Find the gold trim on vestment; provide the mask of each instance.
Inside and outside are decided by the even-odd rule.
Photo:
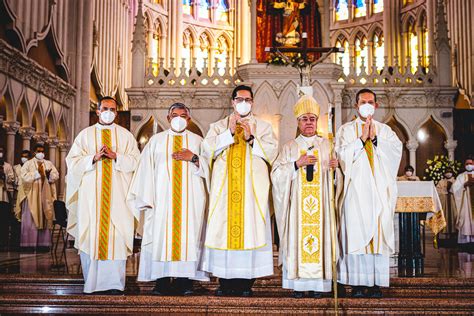
[[[230,146],[227,159],[227,169],[229,174],[228,183],[228,207],[227,236],[227,246],[229,250],[244,250],[244,218],[245,196],[245,177],[246,155],[247,143],[244,139],[244,132],[242,127],[238,125],[235,132],[234,139],[234,144]]]
[[[322,264],[322,248],[324,244],[322,230],[323,230],[322,223],[323,219],[322,212],[322,202],[323,204],[321,185],[321,162],[318,149],[314,149],[313,155],[317,158],[317,162],[314,166],[313,182],[308,182],[306,178],[306,168],[300,168],[300,213],[301,232],[299,238],[299,251],[301,255],[301,264]],[[307,151],[301,151],[301,154],[305,154]]]

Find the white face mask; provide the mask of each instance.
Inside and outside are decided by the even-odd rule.
[[[373,116],[373,115],[375,111],[375,107],[372,105],[368,103],[365,103],[361,105],[358,110],[360,115],[364,118],[366,118],[369,116]]]
[[[3,158],[3,153],[0,153],[0,158]]]
[[[23,164],[27,162],[28,160],[29,159],[25,157],[21,157],[21,163]]]
[[[179,116],[178,116],[171,119],[171,126],[172,130],[179,133],[185,130],[187,126],[187,120]]]
[[[468,165],[466,165],[465,168],[468,172],[470,172],[474,170],[474,165],[470,164]]]
[[[40,153],[36,153],[35,157],[39,160],[43,160],[45,156],[43,152],[38,152]]]
[[[111,124],[114,120],[116,116],[114,112],[110,111],[105,111],[100,113],[100,119],[106,124]]]
[[[454,175],[451,173],[446,173],[445,176],[448,180],[449,179]]]
[[[408,171],[404,174],[408,177],[411,177],[413,174],[413,172],[409,171]]]
[[[244,102],[237,103],[236,106],[236,110],[241,116],[245,116],[249,114],[251,110],[251,104],[247,102],[243,101]]]

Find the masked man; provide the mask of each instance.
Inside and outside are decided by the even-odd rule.
[[[353,286],[352,297],[382,297],[379,286],[389,286],[389,257],[395,250],[394,221],[393,221],[397,195],[396,177],[402,153],[402,144],[396,135],[390,127],[373,119],[374,112],[378,106],[375,93],[368,89],[361,89],[356,96],[356,106],[358,114],[358,118],[341,126],[336,137],[336,150],[341,168],[344,174],[344,183],[342,207],[340,214],[340,237],[342,251],[339,263],[338,279],[340,283]]]
[[[237,86],[232,94],[234,112],[229,116],[211,125],[210,129],[203,142],[203,155],[213,163],[210,193],[209,214],[206,233],[203,269],[219,278],[220,285],[215,295],[227,295],[252,296],[251,288],[256,278],[273,274],[273,256],[269,207],[269,193],[270,183],[268,167],[277,156],[277,143],[270,124],[257,118],[252,114],[253,100],[253,92],[249,86]]]
[[[84,293],[101,292],[107,294],[120,295],[124,292],[126,269],[126,259],[133,252],[134,229],[134,214],[125,202],[132,177],[137,165],[140,154],[134,136],[126,129],[114,123],[117,112],[117,103],[112,97],[104,97],[99,102],[96,112],[100,122],[81,131],[76,138],[66,159],[68,170],[66,178],[67,189],[66,194],[66,203],[69,213],[67,230],[75,239],[75,247],[79,250],[84,278]]]
[[[308,291],[308,297],[320,297],[322,292],[330,292],[332,278],[331,221],[329,192],[330,188],[329,175],[329,167],[337,168],[337,160],[330,158],[330,145],[327,140],[317,135],[317,122],[321,109],[312,96],[302,96],[293,109],[298,122],[299,136],[284,145],[272,169],[273,194],[275,211],[280,240],[280,261],[283,265],[283,288],[294,289],[294,297],[299,298],[304,297],[304,292]]]
[[[199,267],[203,242],[202,233],[205,220],[206,194],[205,181],[209,175],[208,163],[200,154],[200,149],[202,138],[186,129],[190,119],[190,109],[181,103],[174,103],[168,111],[168,118],[171,128],[153,136],[144,149],[128,195],[128,201],[134,209],[144,211],[144,225],[138,277],[139,281],[157,281],[152,293],[156,295],[172,294],[189,295],[193,293],[192,280],[209,280],[206,275]]]

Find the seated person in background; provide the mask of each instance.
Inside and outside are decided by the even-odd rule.
[[[397,177],[397,181],[420,181],[419,177],[414,174],[414,168],[411,166],[409,165],[405,167],[405,174],[402,176]]]

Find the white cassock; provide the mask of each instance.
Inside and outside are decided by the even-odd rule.
[[[467,171],[458,175],[455,182],[453,184],[451,189],[454,196],[456,207],[456,227],[458,231],[458,243],[470,243],[474,242],[474,230],[473,211],[474,213],[473,205],[474,191],[473,187],[464,188],[464,183],[468,181],[468,177],[474,177],[474,171],[468,172]]]
[[[207,161],[201,156],[199,160],[199,167],[191,162],[173,160],[172,154],[177,151],[186,148],[199,156],[202,138],[188,130],[177,134],[170,129],[153,136],[145,147],[143,151],[128,194],[128,202],[131,208],[144,211],[144,223],[138,277],[138,281],[150,281],[165,277],[184,277],[199,280],[208,280],[206,274],[199,269],[203,239],[203,228],[205,221],[206,193],[205,183],[209,175],[209,167]]]
[[[210,161],[214,161],[212,171],[209,207],[209,214],[207,223],[203,264],[203,270],[211,273],[215,276],[226,279],[237,278],[256,278],[273,274],[273,256],[269,207],[269,193],[270,183],[268,167],[277,156],[277,142],[270,124],[251,115],[247,119],[252,127],[254,138],[253,147],[243,140],[238,126],[234,138],[228,127],[229,117],[212,124],[202,144],[203,154]]]
[[[329,163],[330,145],[327,140],[317,136],[309,137],[301,135],[285,144],[273,166],[271,177],[273,185],[273,197],[275,212],[280,240],[280,256],[279,263],[283,265],[283,287],[297,291],[307,291],[330,292],[331,288],[332,275],[330,222],[329,189]],[[301,155],[305,153],[315,155],[318,159],[318,163],[314,167],[313,179],[310,183],[306,179],[306,168],[295,169],[295,163]]]
[[[339,236],[342,251],[338,265],[338,279],[340,283],[356,286],[389,286],[389,257],[395,250],[394,223],[393,219],[397,196],[397,190],[396,177],[402,153],[402,143],[388,125],[374,121],[377,138],[377,146],[373,146],[373,167],[369,161],[369,156],[360,138],[362,131],[363,121],[358,118],[343,125],[338,131],[336,138],[336,150],[344,177],[343,201],[339,216],[340,229]]]
[[[113,289],[124,290],[126,259],[133,251],[134,225],[134,216],[132,211],[126,204],[127,192],[139,158],[139,152],[135,138],[127,129],[115,124],[108,126],[97,124],[86,128],[78,134],[66,158],[68,170],[66,178],[66,205],[69,211],[67,231],[75,238],[75,246],[80,252],[82,267],[85,281],[84,292],[88,293]],[[109,142],[111,150],[117,153],[117,159],[111,161],[111,170],[104,158],[93,164],[93,157],[101,148],[103,144]]]

